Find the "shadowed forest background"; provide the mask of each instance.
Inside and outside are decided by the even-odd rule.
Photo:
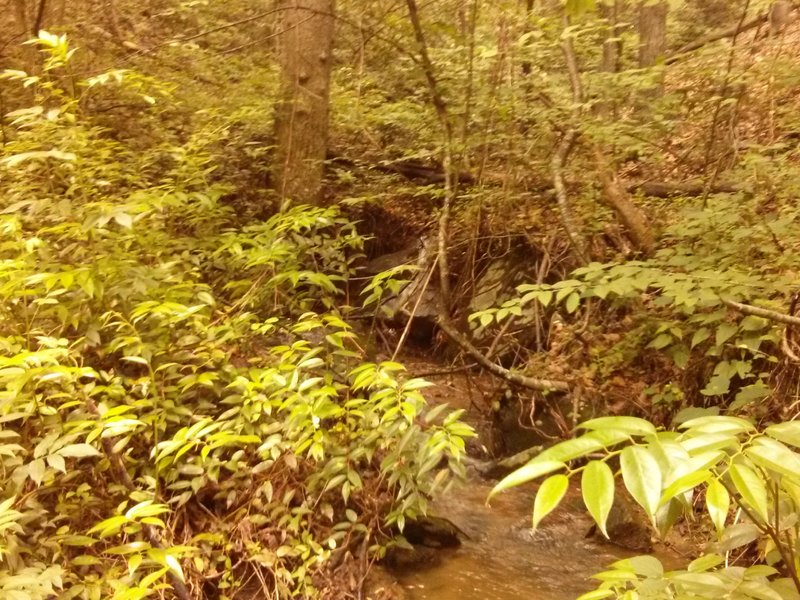
[[[180,598],[402,598],[396,567],[414,570],[468,538],[445,508],[464,491],[458,482],[487,483],[495,500],[522,485],[534,507],[519,514],[536,531],[573,492],[592,520],[596,539],[639,536],[632,550],[674,549],[676,536],[687,542],[667,570],[652,554],[619,560],[592,581],[580,579],[585,599],[800,599],[800,294],[797,287],[800,232],[800,4],[787,0],[0,0],[0,598],[12,600]]]

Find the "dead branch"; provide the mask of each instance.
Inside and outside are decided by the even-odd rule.
[[[534,378],[517,373],[505,368],[489,359],[468,340],[449,320],[440,316],[439,325],[443,331],[481,366],[494,375],[510,382],[526,388],[541,391],[550,391],[567,392],[571,389],[569,383],[565,381]]]
[[[645,255],[650,255],[655,251],[656,241],[651,227],[643,211],[634,203],[625,187],[620,183],[615,169],[600,149],[599,145],[594,144],[595,159],[599,173],[599,178],[603,192],[602,197],[607,205],[614,210],[620,220],[627,230],[634,247]]]
[[[430,95],[444,134],[443,162],[442,166],[445,177],[444,203],[439,221],[438,242],[438,258],[440,278],[440,293],[438,323],[441,329],[466,352],[491,373],[508,381],[532,389],[542,391],[548,390],[565,392],[569,390],[568,382],[538,379],[515,373],[495,363],[476,348],[451,322],[449,312],[450,287],[447,263],[450,209],[456,192],[455,174],[457,170],[454,160],[452,127],[447,106],[441,94],[432,63],[429,57],[417,5],[415,0],[405,0],[420,54],[420,61],[426,76]]]
[[[744,314],[760,317],[771,321],[780,323],[795,327],[800,326],[800,317],[787,314],[730,300],[725,298],[721,298],[722,302],[727,306]]]

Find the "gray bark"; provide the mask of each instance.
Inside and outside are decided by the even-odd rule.
[[[334,0],[280,0],[278,5],[282,16],[279,28],[278,46],[281,69],[281,97],[276,111],[275,128],[277,145],[274,168],[274,188],[281,200],[315,204],[320,202],[324,164],[328,140],[329,103],[334,35]]]

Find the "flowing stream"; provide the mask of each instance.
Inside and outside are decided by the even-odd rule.
[[[484,504],[492,485],[473,481],[456,488],[435,506],[435,512],[447,518],[460,527],[469,538],[459,548],[442,551],[441,561],[433,566],[396,574],[412,600],[516,600],[522,598],[529,600],[567,600],[595,588],[589,577],[614,561],[635,554],[586,537],[591,524],[581,511],[581,502],[577,490],[571,490],[564,501],[564,507],[549,516],[534,535],[530,530],[530,513],[534,493],[531,487],[516,488],[493,498],[490,508]]]

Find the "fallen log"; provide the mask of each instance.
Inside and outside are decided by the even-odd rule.
[[[711,186],[707,190],[705,182],[699,181],[677,182],[663,182],[646,181],[642,182],[629,182],[625,183],[625,187],[629,193],[640,193],[644,196],[662,198],[667,198],[677,196],[701,196],[707,192],[712,194],[725,193],[735,193],[747,190],[746,188],[740,185],[732,183],[717,183]]]

